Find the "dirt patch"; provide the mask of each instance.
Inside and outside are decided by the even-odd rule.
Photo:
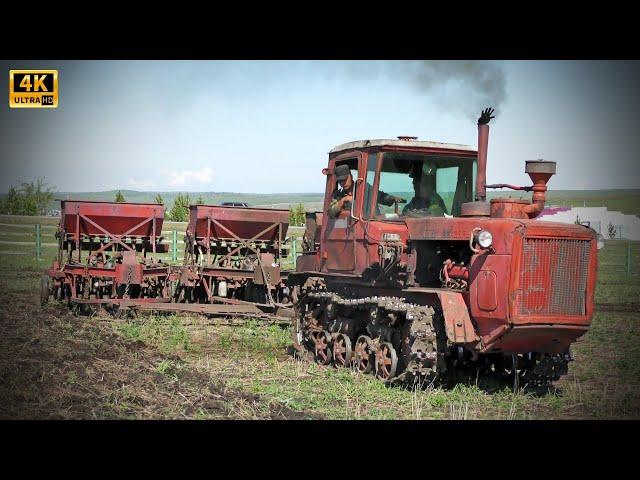
[[[53,305],[41,308],[35,294],[8,293],[0,304],[0,419],[98,419],[123,418],[168,419],[299,419],[312,417],[267,401],[257,395],[230,388],[214,373],[197,370],[177,356],[164,354],[141,341],[130,341],[115,333],[111,323],[96,318],[76,317],[64,308]]]

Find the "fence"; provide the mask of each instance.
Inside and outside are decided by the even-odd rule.
[[[8,245],[18,247],[11,250],[0,250],[0,255],[30,255],[38,261],[43,261],[43,247],[57,247],[58,244],[54,236],[56,225],[28,224],[3,224],[1,226],[23,229],[34,229],[29,232],[13,232],[1,231],[3,237],[20,236],[20,241],[0,240],[0,245]],[[599,268],[602,273],[630,276],[640,274],[640,242],[620,239],[606,239],[606,245],[599,253]],[[283,247],[288,250],[288,254],[283,258],[282,265],[284,269],[295,269],[297,258],[300,253],[300,236],[303,230],[292,227],[289,243]],[[170,252],[161,258],[165,261],[176,263],[182,262],[181,247],[184,243],[183,239],[178,240],[178,230],[174,229],[163,232],[170,242]]]
[[[11,224],[1,223],[0,227],[8,227],[22,229],[29,229],[33,228],[32,233],[28,232],[14,232],[0,231],[4,235],[10,236],[14,235],[20,237],[20,241],[0,240],[0,245],[6,245],[18,247],[18,249],[8,250],[0,250],[0,255],[24,255],[28,256],[33,255],[37,261],[43,261],[43,247],[57,247],[59,243],[55,239],[54,234],[56,227],[55,225],[43,225],[39,223],[33,224]],[[183,259],[179,254],[179,246],[184,244],[184,240],[178,240],[178,230],[174,229],[169,231],[164,231],[163,234],[168,237],[170,244],[170,250],[166,258],[173,263],[181,262]],[[299,251],[299,238],[295,234],[290,237],[289,243],[283,247],[289,251],[287,256],[283,259],[283,266],[295,269],[296,261]],[[300,233],[299,229],[291,228],[292,233]],[[43,237],[50,239],[56,241],[47,241],[43,242]],[[25,250],[24,247],[32,247],[33,250],[29,249]],[[44,229],[50,230],[50,232],[43,232]]]
[[[610,239],[605,241],[605,247],[599,251],[599,268],[600,272],[613,274],[640,275],[640,242],[634,241],[614,239]]]

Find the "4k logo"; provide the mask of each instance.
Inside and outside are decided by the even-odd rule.
[[[12,108],[56,108],[58,105],[58,70],[10,70],[9,87],[9,106]]]

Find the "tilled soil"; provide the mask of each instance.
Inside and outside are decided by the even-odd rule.
[[[41,308],[38,304],[38,294],[7,293],[0,304],[0,419],[117,419],[126,418],[149,419],[299,419],[312,417],[269,402],[256,395],[228,388],[222,380],[210,372],[200,371],[185,363],[179,357],[164,355],[154,348],[140,341],[130,341],[115,333],[110,323],[94,318],[76,317],[63,307],[52,305]]]

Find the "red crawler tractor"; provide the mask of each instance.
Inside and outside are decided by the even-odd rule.
[[[101,304],[116,305],[133,301],[137,303],[148,302],[170,302],[169,266],[157,260],[156,254],[168,251],[168,245],[162,243],[161,233],[164,216],[162,205],[150,204],[74,201],[61,201],[61,218],[56,236],[59,242],[58,254],[51,267],[42,278],[42,303],[46,302],[51,294],[58,300],[76,304],[97,306]]]
[[[473,367],[498,374],[513,375],[532,385],[545,385],[567,373],[571,344],[587,331],[592,319],[599,241],[594,230],[584,226],[535,221],[545,205],[546,183],[555,172],[556,162],[527,161],[525,169],[534,185],[523,187],[485,184],[490,113],[487,109],[478,120],[478,147],[419,141],[414,137],[400,137],[396,140],[365,140],[341,145],[330,151],[323,212],[307,214],[303,256],[298,259],[295,273],[280,271],[288,220],[288,210],[192,205],[186,234],[184,266],[172,268],[155,260],[155,254],[167,248],[161,243],[162,205],[62,201],[58,258],[43,278],[43,303],[51,295],[71,303],[117,305],[145,310],[184,311],[225,315],[294,314],[293,343],[299,353],[312,352],[320,364],[354,365],[363,373],[374,372],[382,381],[430,380]],[[486,188],[506,188],[533,192],[532,201],[499,197],[487,203]]]
[[[485,185],[490,111],[484,111],[478,122],[478,147],[419,141],[414,137],[400,137],[396,140],[365,140],[341,145],[330,151],[322,222],[307,215],[306,252],[297,261],[297,271],[289,276],[297,306],[293,335],[294,346],[301,352],[310,351],[321,364],[354,365],[362,372],[372,372],[383,381],[427,380],[471,366],[501,374],[516,374],[531,385],[545,385],[567,372],[570,344],[587,331],[592,318],[597,267],[597,239],[595,231],[584,226],[535,221],[545,203],[546,183],[555,172],[556,162],[526,161],[526,170],[534,186]],[[486,189],[505,187],[533,192],[533,201],[505,198],[486,200]]]

